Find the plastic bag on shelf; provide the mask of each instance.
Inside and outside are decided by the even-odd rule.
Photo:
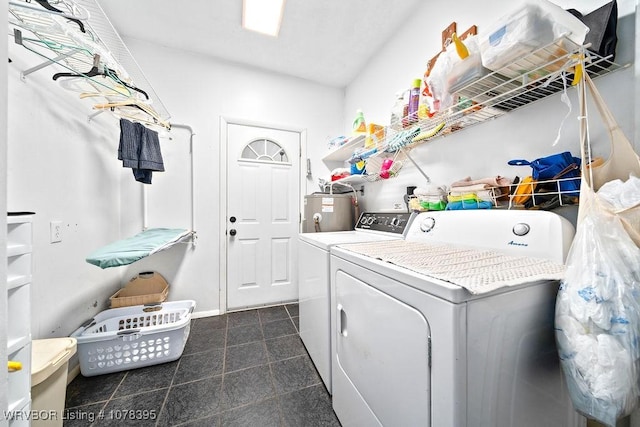
[[[451,62],[451,69],[447,77],[447,91],[452,94],[456,92],[461,88],[469,84],[483,76],[488,74],[489,70],[482,65],[479,41],[478,35],[471,35],[462,41],[468,50],[469,55],[463,59],[456,55],[452,55]]]
[[[452,106],[455,102],[452,87],[459,88],[482,76],[485,70],[481,62],[480,49],[477,36],[471,35],[462,40],[457,41],[463,45],[465,52],[464,58],[456,48],[455,43],[450,43],[445,50],[440,53],[436,61],[425,80],[431,99],[429,99],[429,112],[443,111]]]

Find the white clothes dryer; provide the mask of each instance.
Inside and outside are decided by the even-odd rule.
[[[573,237],[574,227],[565,219],[553,213],[540,211],[476,211],[423,212],[414,219],[405,239],[401,241],[339,245],[331,248],[331,315],[333,407],[343,426],[493,427],[498,426],[581,426],[586,420],[573,410],[559,363],[554,334],[554,307],[563,261]]]
[[[331,393],[330,306],[330,281],[329,277],[330,265],[330,247],[337,244],[363,242],[378,242],[402,239],[414,215],[409,213],[387,213],[365,212],[360,217],[354,230],[337,232],[299,233],[299,269],[298,273],[299,289],[299,329],[301,338],[329,393]]]

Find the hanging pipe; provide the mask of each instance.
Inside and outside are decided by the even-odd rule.
[[[190,159],[190,187],[191,209],[191,217],[190,219],[191,223],[190,230],[193,234],[193,241],[195,245],[195,202],[194,179],[194,167],[193,144],[193,137],[195,134],[191,126],[182,124],[176,124],[172,123],[170,128],[187,129],[190,133],[189,147]],[[148,229],[148,201],[147,186],[143,184],[143,230]]]
[[[191,231],[195,233],[195,197],[194,184],[195,180],[194,167],[193,142],[193,138],[195,134],[192,127],[188,125],[184,124],[180,124],[172,123],[171,128],[185,129],[190,132],[189,148],[190,158],[190,186],[191,208]]]

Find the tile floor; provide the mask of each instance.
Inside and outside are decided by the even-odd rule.
[[[111,425],[152,426],[257,426],[261,427],[274,426],[307,427],[316,426],[340,426],[331,406],[330,398],[298,335],[298,304],[291,304],[192,320],[190,335],[181,358],[174,362],[122,372],[92,377],[77,376],[67,388],[64,426],[107,426]]]

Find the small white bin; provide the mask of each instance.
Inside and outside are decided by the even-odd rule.
[[[195,300],[159,303],[118,308],[106,310],[91,319],[71,334],[77,341],[81,372],[83,376],[92,376],[132,369],[173,361],[180,357],[189,334],[191,315],[195,307]]]
[[[63,414],[65,402],[69,359],[76,353],[77,345],[75,338],[66,337],[60,338],[32,340],[32,349],[31,390],[31,413],[39,416],[31,418],[31,427],[41,426],[54,427],[63,425]]]
[[[523,5],[516,10],[502,17],[489,27],[488,31],[482,33],[480,43],[482,63],[488,69],[505,73],[502,69],[514,61],[543,47],[562,37],[566,37],[577,45],[582,44],[589,29],[578,19],[570,13],[556,5],[546,0],[526,0]],[[537,58],[540,64],[528,64],[533,68],[541,65],[552,58]],[[563,45],[559,44],[556,49],[565,53]],[[527,71],[522,69],[521,74]]]

